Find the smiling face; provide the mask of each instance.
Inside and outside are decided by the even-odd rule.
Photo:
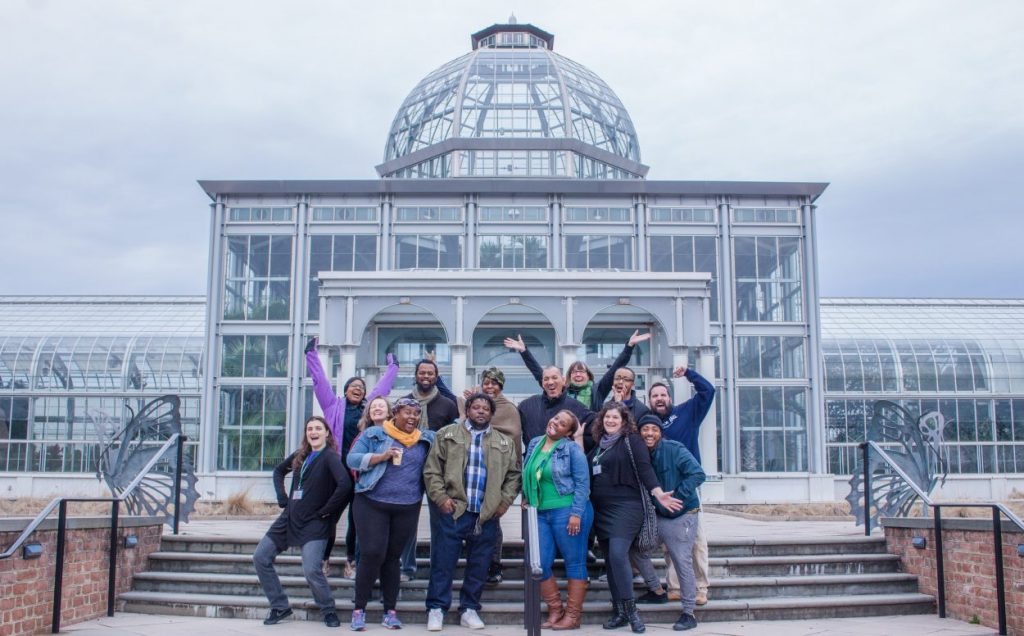
[[[604,430],[607,435],[613,435],[621,431],[623,427],[623,420],[619,411],[614,409],[610,409],[605,412],[603,423]]]
[[[350,382],[348,387],[345,391],[345,396],[347,401],[352,404],[359,404],[366,395],[366,390],[364,382],[360,379],[355,379]]]
[[[649,395],[650,409],[663,418],[671,411],[672,407],[671,397],[666,387],[659,385],[652,388]]]
[[[379,425],[387,419],[389,414],[388,402],[383,398],[374,398],[367,407],[368,417],[373,423]]]
[[[628,396],[633,389],[635,381],[634,373],[629,369],[623,368],[616,371],[613,380],[613,386],[618,393]]]
[[[420,410],[410,406],[401,406],[396,413],[394,421],[396,427],[404,433],[410,433],[418,427],[420,416]]]
[[[548,423],[546,429],[546,434],[548,438],[556,441],[566,437],[572,434],[575,427],[575,423],[572,416],[567,411],[560,411],[551,418]]]
[[[421,393],[429,392],[435,385],[437,381],[437,373],[435,368],[432,364],[424,363],[420,363],[416,369],[416,384]]]
[[[557,367],[549,367],[544,370],[541,384],[546,395],[550,398],[556,398],[562,393],[565,383],[564,379],[560,371]]]
[[[502,386],[497,382],[491,378],[484,378],[481,384],[481,391],[491,397],[494,398],[498,397],[502,391]]]
[[[485,428],[489,423],[492,416],[490,404],[484,399],[476,399],[466,405],[467,418],[475,428]]]
[[[575,385],[581,385],[586,383],[589,379],[587,366],[581,362],[575,362],[570,367],[568,373],[569,381]]]
[[[652,449],[662,440],[662,432],[660,426],[653,424],[646,424],[640,428],[640,434],[648,449]]]
[[[317,451],[324,448],[330,435],[328,430],[320,420],[311,420],[306,423],[305,429],[306,439],[312,449]]]

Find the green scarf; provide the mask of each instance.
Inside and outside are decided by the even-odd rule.
[[[582,385],[577,385],[570,383],[568,386],[568,395],[575,399],[588,409],[591,409],[591,398],[593,385],[593,381],[588,381]]]

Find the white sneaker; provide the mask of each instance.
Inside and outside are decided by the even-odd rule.
[[[633,576],[632,582],[635,584],[644,584],[645,580],[642,575],[637,574]]]
[[[485,623],[480,618],[477,612],[472,609],[467,609],[461,614],[460,625],[472,629],[481,629],[485,628]]]
[[[428,611],[427,624],[426,631],[441,631],[443,627],[443,623],[444,613],[442,609],[438,608],[433,608]]]

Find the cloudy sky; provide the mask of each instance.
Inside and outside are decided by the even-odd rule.
[[[374,179],[392,116],[421,76],[469,49],[469,33],[507,18],[509,13],[556,34],[555,50],[589,67],[606,80],[631,112],[651,179],[828,181],[831,185],[819,201],[821,290],[827,296],[1024,297],[1024,211],[1019,194],[1024,172],[1024,2],[1011,1],[815,1],[513,2],[169,1],[5,0],[0,4],[0,225],[5,240],[0,255],[0,294],[196,294],[205,292],[209,225],[208,202],[196,179]]]

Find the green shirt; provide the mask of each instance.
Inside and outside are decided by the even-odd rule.
[[[540,510],[548,510],[571,506],[573,502],[573,492],[563,496],[556,489],[553,479],[550,464],[550,460],[553,450],[565,440],[559,440],[546,451],[542,450],[543,443],[539,444],[523,468],[523,486],[524,496],[529,504]]]

